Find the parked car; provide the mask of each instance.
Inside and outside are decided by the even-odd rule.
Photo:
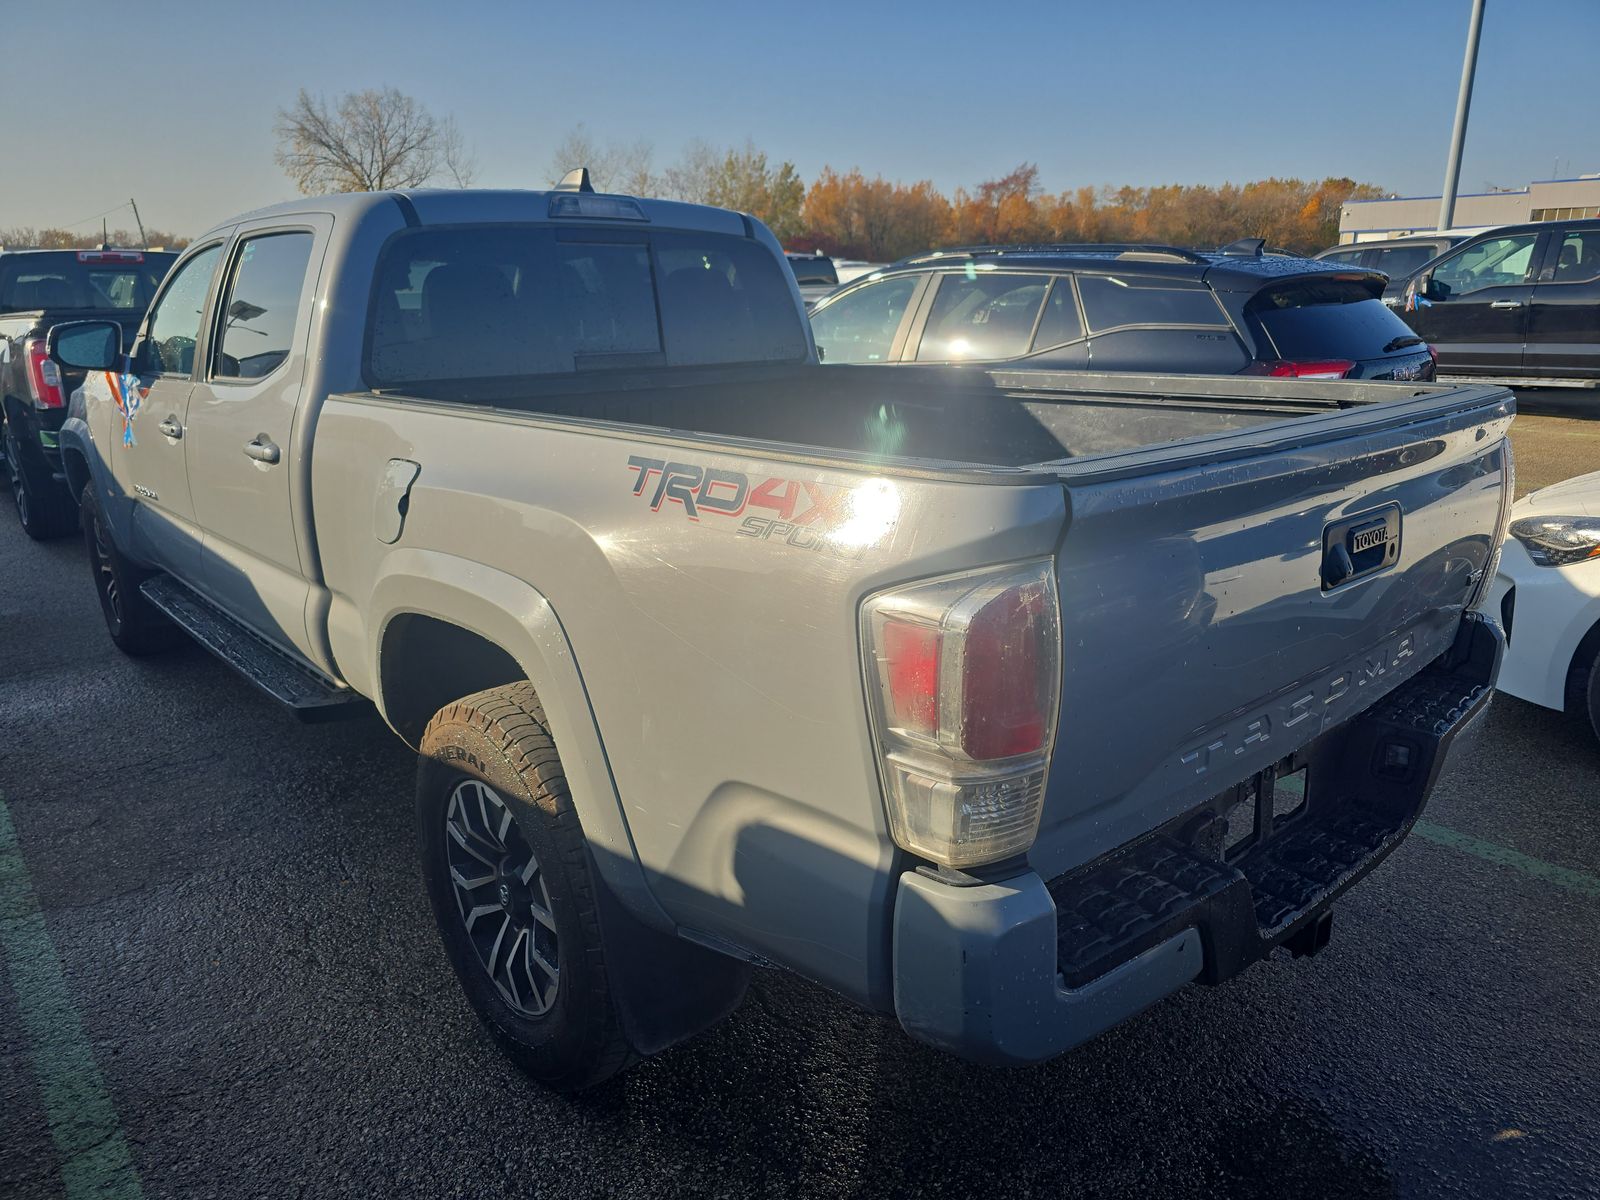
[[[786,252],[785,257],[796,278],[802,297],[808,308],[839,285],[839,276],[833,260],[819,252],[808,254]]]
[[[1498,687],[1509,694],[1547,708],[1582,714],[1600,738],[1600,471],[1544,488],[1514,504],[1489,609],[1499,614],[1508,649]]]
[[[76,497],[67,489],[59,458],[57,435],[65,416],[67,395],[81,382],[81,372],[61,370],[45,353],[48,327],[64,320],[98,317],[119,321],[130,333],[146,309],[163,274],[177,256],[171,253],[127,250],[9,250],[0,253],[0,435],[0,457],[10,481],[15,506],[25,532],[37,539],[59,536],[76,529]]]
[[[1438,351],[1440,371],[1455,375],[1507,379],[1527,384],[1600,380],[1600,219],[1551,221],[1497,228],[1467,240],[1404,280],[1405,299],[1400,311],[1405,321]]]
[[[1431,380],[1434,366],[1427,344],[1379,302],[1386,278],[1376,272],[1290,256],[1261,254],[1259,242],[1226,251],[1204,252],[1154,245],[980,247],[938,252],[901,261],[841,289],[811,309],[815,340],[825,363],[987,362],[1050,370],[1155,371],[1219,374],[1255,373],[1287,378]]]
[[[135,655],[161,650],[180,627],[302,716],[328,717],[372,704],[421,757],[415,804],[427,887],[449,960],[485,1025],[533,1075],[559,1088],[583,1087],[714,1022],[740,1001],[750,961],[777,964],[898,1020],[916,1038],[987,1063],[1040,1060],[1082,1042],[1195,979],[1217,983],[1281,947],[1312,954],[1328,941],[1331,903],[1407,834],[1456,738],[1488,703],[1500,653],[1498,628],[1476,611],[1501,526],[1514,400],[1505,389],[951,369],[821,367],[777,240],[736,212],[578,191],[425,191],[310,198],[236,218],[198,239],[172,271],[123,362],[116,323],[61,324],[49,335],[56,362],[89,373],[61,436],[68,473],[82,492],[91,573],[112,640]]]
[[[1406,282],[1420,267],[1467,239],[1465,234],[1441,233],[1339,246],[1322,251],[1314,257],[1319,261],[1380,271],[1389,279],[1382,298],[1385,304],[1393,307],[1403,302]]]

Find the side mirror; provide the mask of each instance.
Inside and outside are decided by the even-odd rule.
[[[76,370],[107,371],[116,369],[122,354],[122,328],[114,321],[79,321],[54,325],[48,330],[46,345],[48,356],[60,366]]]

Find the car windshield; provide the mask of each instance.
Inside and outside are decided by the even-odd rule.
[[[0,256],[0,311],[26,311],[40,309],[120,310],[143,312],[175,255],[138,252],[65,251]]]

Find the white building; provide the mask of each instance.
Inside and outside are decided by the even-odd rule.
[[[1581,217],[1600,217],[1600,173],[1572,179],[1537,181],[1520,190],[1458,195],[1455,207],[1453,228],[1472,230],[1499,225]],[[1379,240],[1435,231],[1441,197],[1423,196],[1345,202],[1340,213],[1340,244]]]

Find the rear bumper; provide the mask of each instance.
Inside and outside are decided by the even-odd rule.
[[[1219,983],[1282,946],[1314,953],[1326,936],[1328,906],[1397,847],[1419,816],[1452,745],[1475,724],[1490,701],[1504,643],[1497,626],[1475,614],[1465,619],[1452,651],[1346,725],[1324,736],[1309,753],[1307,803],[1280,830],[1234,857],[1223,858],[1215,802],[1058,880],[1047,882],[1031,871],[997,882],[959,886],[913,871],[902,876],[896,902],[893,953],[895,1006],[902,1025],[913,1036],[967,1058],[995,1064],[1036,1062],[1081,1044],[1196,979]]]

